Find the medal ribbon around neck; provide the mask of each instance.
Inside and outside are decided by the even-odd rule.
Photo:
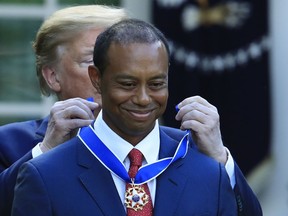
[[[90,126],[84,127],[80,129],[77,135],[82,142],[95,157],[111,172],[112,172],[126,182],[135,184],[136,185],[140,185],[148,182],[158,176],[167,169],[170,164],[176,161],[181,158],[184,158],[187,152],[188,148],[189,139],[188,138],[189,134],[188,130],[184,136],[179,143],[175,153],[173,157],[169,157],[161,159],[153,163],[144,165],[140,167],[134,179],[130,178],[126,169],[124,165],[114,153],[110,151],[110,150],[98,137],[93,129],[90,124]]]

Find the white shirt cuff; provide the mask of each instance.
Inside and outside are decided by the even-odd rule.
[[[40,146],[41,142],[39,142],[32,150],[32,157],[34,158],[42,154],[44,153],[42,152]]]
[[[235,175],[234,160],[228,149],[228,148],[225,147],[228,155],[228,157],[227,161],[225,165],[225,168],[230,180],[230,184],[233,189],[234,189],[236,182]]]

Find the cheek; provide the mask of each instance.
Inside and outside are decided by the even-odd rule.
[[[161,94],[161,96],[159,96],[157,102],[158,102],[160,107],[159,113],[160,117],[165,111],[167,106],[168,96],[168,92],[164,92],[166,93]]]
[[[82,78],[80,77],[87,79],[85,78],[89,78],[88,69],[88,64],[84,66],[81,66],[79,63],[75,62],[70,62],[70,64],[67,63],[66,66],[66,72],[67,70],[70,75],[71,73],[71,76],[77,77]]]
[[[116,89],[114,89],[111,83],[111,82],[102,80],[100,83],[100,88],[103,104],[103,106],[111,104],[116,104],[120,103],[121,100],[122,102],[122,97],[124,97],[124,94],[120,91]]]
[[[156,100],[160,103],[158,104],[161,104],[161,106],[165,106],[165,108],[167,103],[168,97],[168,91],[166,90],[162,90],[164,91],[160,93],[156,96]]]
[[[88,69],[89,68],[83,69],[85,68],[83,68],[76,70],[75,68],[73,71],[73,76],[74,78],[72,79],[76,80],[83,85],[85,85],[87,87],[93,86],[89,76]]]
[[[111,90],[105,93],[108,95],[108,100],[111,100],[108,102],[112,103],[113,102],[115,104],[120,104],[125,102],[129,100],[130,99],[130,95],[129,93],[125,93],[121,91],[117,90],[114,91],[110,89]]]

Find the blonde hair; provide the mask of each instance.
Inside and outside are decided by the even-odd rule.
[[[54,93],[47,84],[42,74],[42,68],[45,66],[50,66],[57,63],[59,56],[57,50],[59,46],[70,41],[73,41],[79,33],[94,28],[105,29],[115,23],[128,17],[128,16],[125,10],[120,8],[102,5],[82,5],[80,6],[74,6],[62,9],[55,12],[47,19],[43,23],[38,31],[34,42],[33,43],[33,47],[36,57],[36,70],[39,81],[41,91],[43,95],[48,96]]]

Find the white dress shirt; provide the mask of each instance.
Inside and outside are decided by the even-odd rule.
[[[129,152],[134,148],[134,146],[129,143],[112,131],[103,120],[102,115],[102,110],[98,116],[94,124],[94,128],[95,132],[101,141],[115,154],[117,151],[117,156],[120,161],[122,161],[127,171],[129,170],[130,165],[130,161],[128,157]],[[149,163],[149,164],[158,161],[158,155],[160,147],[160,138],[158,121],[157,120],[154,129],[140,142],[135,147],[136,148],[141,151],[144,157],[143,160],[143,165]],[[123,180],[113,173],[111,173],[116,187],[123,204],[124,206],[125,199],[126,182]],[[151,197],[153,204],[155,200],[156,186],[156,179],[148,182],[149,192],[150,190]]]

